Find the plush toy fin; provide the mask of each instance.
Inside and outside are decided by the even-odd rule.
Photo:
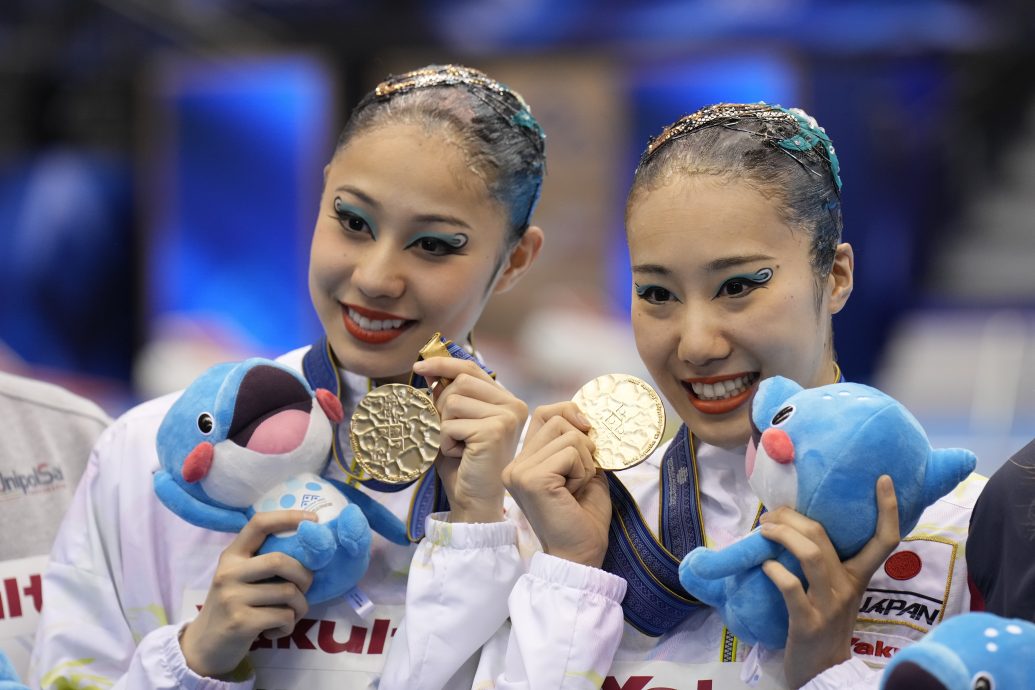
[[[28,687],[20,683],[18,676],[5,654],[0,649],[0,690],[29,690]]]
[[[241,512],[226,509],[203,503],[184,491],[164,469],[155,473],[153,482],[156,495],[166,507],[178,516],[196,526],[221,532],[239,532],[247,522],[247,517]]]
[[[933,450],[928,462],[924,480],[923,499],[925,505],[930,505],[953,489],[975,469],[977,459],[974,453],[965,449],[951,448]]]
[[[771,425],[772,418],[783,406],[790,397],[803,390],[802,386],[792,380],[779,376],[774,376],[761,381],[752,403],[752,419],[759,430],[763,431]]]
[[[405,525],[389,510],[369,496],[352,486],[335,480],[329,480],[346,495],[349,501],[359,506],[366,517],[370,527],[390,541],[402,545],[409,545],[410,543]]]
[[[333,557],[336,549],[335,533],[326,525],[304,520],[298,526],[298,541],[301,548],[301,553],[298,559],[301,564],[310,570],[319,570],[328,565]]]
[[[348,556],[353,557],[369,551],[371,542],[370,529],[368,522],[358,504],[352,503],[342,511],[337,520],[337,538]]]
[[[698,547],[686,555],[680,565],[678,571],[680,583],[686,591],[700,601],[710,606],[718,608],[724,606],[726,598],[724,580],[701,577],[696,570],[697,561],[710,550],[704,547]]]
[[[719,551],[706,548],[697,548],[692,552],[697,554],[694,563],[694,571],[699,576],[708,579],[718,579],[734,575],[756,566],[761,566],[765,561],[775,559],[782,552],[782,547],[776,543],[767,539],[756,530]]]

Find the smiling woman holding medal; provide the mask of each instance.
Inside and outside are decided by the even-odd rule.
[[[593,438],[602,431],[572,401],[541,407],[533,414],[521,452],[504,472],[505,483],[525,516],[516,523],[532,527],[543,547],[511,592],[497,589],[497,597],[507,598],[511,629],[488,640],[479,659],[499,688],[737,688],[751,678],[761,687],[872,687],[876,676],[864,662],[881,665],[893,650],[921,637],[936,621],[904,614],[923,601],[937,609],[936,620],[969,608],[964,550],[968,517],[981,482],[970,480],[927,510],[915,531],[899,546],[895,494],[887,477],[873,487],[881,514],[875,536],[858,555],[841,563],[821,526],[786,508],[764,515],[744,473],[744,450],[751,433],[749,407],[759,380],[781,374],[809,387],[833,383],[842,377],[834,356],[832,316],[843,308],[853,289],[854,254],[842,240],[840,162],[825,131],[805,112],[762,104],[723,104],[704,108],[673,123],[650,142],[638,166],[625,213],[634,284],[632,322],[641,359],[683,423],[678,433],[643,463],[619,473],[601,471]],[[789,549],[803,564],[809,588],[774,561],[763,568],[784,595],[791,616],[785,651],[749,650],[726,630],[716,611],[693,600],[679,585],[677,569],[684,555],[699,544],[721,549],[761,523],[764,534]],[[462,580],[467,593],[491,587],[441,566]],[[439,577],[438,598],[448,600],[448,580]],[[421,587],[410,587],[409,599],[421,601]],[[873,601],[860,609],[863,593]]]
[[[304,595],[313,574],[284,554],[253,555],[268,534],[291,530],[314,515],[299,510],[258,513],[237,536],[193,527],[161,506],[152,491],[156,429],[176,395],[145,403],[124,414],[99,440],[54,550],[44,586],[47,597],[34,656],[32,685],[48,689],[79,687],[229,689],[301,687],[316,690],[376,687],[393,629],[400,624],[413,542],[422,538],[427,514],[448,504],[459,536],[466,522],[503,523],[501,470],[512,458],[528,409],[469,355],[450,343],[449,356],[421,363],[416,372],[434,380],[441,450],[435,469],[422,477],[370,476],[351,457],[348,423],[339,427],[325,476],[353,487],[350,498],[367,509],[392,511],[400,521],[398,533],[374,537],[369,570],[360,585],[370,602],[330,601],[307,610]],[[324,173],[324,186],[312,238],[308,286],[325,335],[318,343],[283,356],[281,361],[302,371],[312,385],[338,393],[348,418],[362,396],[381,385],[412,383],[418,351],[434,335],[464,342],[491,296],[508,289],[531,267],[543,240],[542,230],[530,224],[544,174],[544,133],[519,95],[476,70],[455,66],[434,66],[390,78],[365,97],[352,113]],[[472,539],[495,538],[496,524],[472,525]],[[410,404],[394,396],[388,406]],[[370,414],[356,422],[369,425]]]

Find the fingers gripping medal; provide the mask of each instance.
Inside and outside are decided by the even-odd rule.
[[[659,446],[665,425],[665,410],[659,395],[648,383],[634,376],[621,374],[608,374],[594,379],[582,387],[572,399],[591,422],[590,439],[595,443],[594,460],[601,469],[617,471],[630,468],[645,460]]]

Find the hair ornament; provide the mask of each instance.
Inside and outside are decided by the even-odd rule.
[[[722,103],[706,107],[683,117],[668,126],[659,134],[651,139],[640,161],[641,166],[648,162],[658,150],[670,142],[709,127],[720,126],[757,136],[786,152],[807,170],[815,174],[819,174],[794,154],[821,148],[823,158],[827,161],[837,192],[841,192],[842,184],[839,172],[839,163],[830,138],[814,118],[799,108],[787,109],[780,106],[760,102],[749,104],[738,104]],[[777,137],[769,133],[738,129],[736,125],[746,119],[777,123],[790,123],[796,127],[797,132],[789,137]]]
[[[399,75],[392,75],[378,85],[371,94],[372,99],[387,100],[397,95],[421,89],[449,86],[461,86],[481,100],[499,115],[506,122],[519,128],[531,142],[540,156],[544,156],[545,132],[531,113],[531,109],[520,94],[478,70],[461,65],[449,64],[431,66],[415,70]]]

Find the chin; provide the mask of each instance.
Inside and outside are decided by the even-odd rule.
[[[691,432],[702,442],[728,450],[736,450],[746,445],[751,435],[750,424],[745,408],[738,410],[722,420],[710,418],[691,407],[690,414],[684,413],[683,418]]]

